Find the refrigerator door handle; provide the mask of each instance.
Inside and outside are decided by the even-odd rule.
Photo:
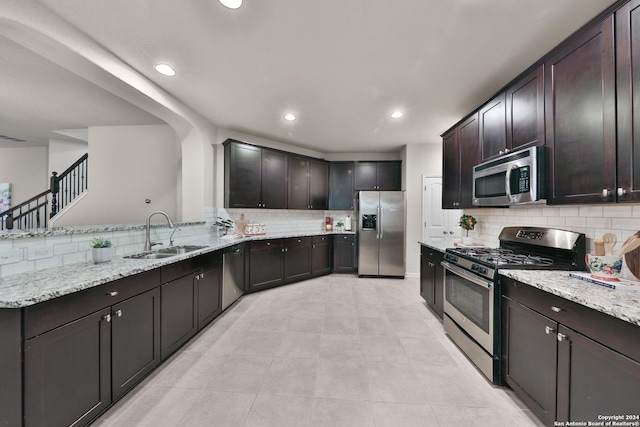
[[[379,206],[379,216],[380,220],[379,221],[379,225],[380,232],[379,234],[381,240],[383,238],[384,230],[384,225],[383,212],[384,210],[382,206]]]
[[[377,212],[376,231],[376,239],[378,239],[378,241],[381,237],[381,222],[382,218],[381,217],[381,213],[380,206],[377,206]]]

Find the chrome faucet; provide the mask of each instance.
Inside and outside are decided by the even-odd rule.
[[[146,235],[144,247],[144,251],[150,251],[153,245],[163,244],[156,242],[151,242],[150,237],[150,221],[153,215],[158,214],[164,215],[167,220],[170,227],[175,229],[175,225],[170,217],[166,212],[162,211],[155,211],[150,213],[146,221]]]

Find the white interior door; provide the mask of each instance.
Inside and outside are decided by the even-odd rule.
[[[454,238],[460,238],[460,228],[458,224],[458,219],[462,214],[462,210],[446,210],[442,209],[442,178],[438,176],[431,176],[423,175],[422,212],[422,241],[425,243],[440,246],[452,246]]]

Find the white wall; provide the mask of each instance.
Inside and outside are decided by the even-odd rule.
[[[177,193],[178,171],[181,157],[180,150],[175,131],[169,125],[151,125],[147,126],[123,126],[89,127],[89,191],[86,197],[56,221],[55,226],[143,223],[149,213],[155,210],[162,210],[178,220]],[[144,199],[150,199],[152,203],[146,204]]]
[[[434,144],[410,144],[405,146],[401,153],[403,162],[403,188],[406,192],[406,273],[408,277],[418,277],[420,270],[420,247],[418,243],[421,239],[422,229],[422,174],[435,176],[442,175],[442,146],[439,142]]]
[[[48,177],[55,170],[59,175],[81,157],[88,152],[88,142],[74,142],[66,140],[50,139],[49,142],[49,150]]]
[[[6,183],[7,182],[12,184],[12,206],[19,204],[40,193],[49,189],[49,177],[47,173],[48,151],[46,147],[17,147],[15,148],[0,148],[0,183]]]

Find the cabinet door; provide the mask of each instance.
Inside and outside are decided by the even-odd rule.
[[[611,16],[563,45],[545,62],[546,143],[551,147],[549,164],[550,170],[548,175],[550,192],[548,200],[550,204],[615,202],[616,166],[615,73],[613,34],[613,17]]]
[[[8,426],[21,425],[22,421],[22,335],[22,311],[19,309],[0,309],[0,340],[1,344],[0,349],[0,383],[2,385],[0,388],[0,426]]]
[[[309,160],[305,158],[294,156],[288,156],[287,159],[288,191],[288,209],[310,209],[309,192]]]
[[[458,129],[459,159],[459,173],[458,204],[455,208],[469,208],[473,207],[473,167],[479,163],[479,145],[478,141],[479,135],[478,115],[474,114],[462,123]]]
[[[377,180],[376,176],[377,174],[377,168],[375,162],[356,162],[355,167],[354,190],[357,191],[361,191],[376,190]]]
[[[401,178],[402,172],[401,168],[402,162],[377,162],[376,187],[377,190],[390,191],[397,191],[401,190]]]
[[[606,414],[638,414],[639,405],[638,390],[640,386],[640,363],[624,356],[568,328],[561,325],[558,330],[558,420],[585,421],[599,421],[598,416]]]
[[[616,13],[617,106],[617,128],[618,132],[617,145],[617,197],[618,202],[636,202],[640,200],[640,0],[634,0],[621,7]]]
[[[286,154],[266,149],[262,149],[262,207],[274,209],[281,208],[287,208],[287,169]]]
[[[206,325],[222,312],[222,265],[221,261],[211,268],[204,271],[196,276],[196,280],[198,304],[198,331]]]
[[[479,135],[481,151],[481,160],[485,161],[503,154],[506,148],[506,120],[505,97],[504,93],[491,100],[479,110],[480,131]]]
[[[336,235],[334,239],[334,252],[333,271],[336,273],[355,273],[355,239],[354,235]]]
[[[540,65],[535,70],[507,89],[506,94],[507,149],[516,150],[531,146],[539,145],[543,146],[545,142],[544,135],[544,65]]]
[[[191,274],[161,285],[161,359],[165,359],[197,333],[197,310],[194,280],[194,275]]]
[[[253,290],[282,284],[284,280],[284,246],[282,241],[264,241],[260,242],[251,242],[251,249],[249,253],[248,272],[248,282],[249,290]],[[260,250],[255,250],[257,245]]]
[[[427,249],[423,247],[420,260],[420,293],[422,297],[426,302],[428,306],[432,307],[435,301],[434,296],[435,270],[435,265],[432,263],[427,254]]]
[[[311,267],[313,276],[318,276],[331,273],[332,269],[333,247],[333,241],[332,236],[315,236],[312,246],[312,262]]]
[[[441,259],[435,263],[434,280],[434,304],[433,308],[440,318],[444,317],[443,316],[444,304],[444,269],[440,263],[443,260]]]
[[[459,207],[460,181],[460,151],[458,137],[458,130],[456,129],[443,136],[443,181],[442,204],[443,209],[454,209]]]
[[[160,289],[156,288],[142,294],[124,301],[112,307],[112,396],[114,401],[118,399],[148,374],[160,361]]]
[[[286,239],[285,244],[284,269],[284,281],[289,282],[306,279],[311,276],[311,237],[304,237],[302,238],[298,238]]]
[[[262,174],[261,169],[262,162],[261,157],[261,148],[250,145],[232,142],[225,146],[225,207],[232,208],[253,208],[258,207],[261,202],[261,179]]]
[[[331,162],[330,167],[329,202],[329,209],[334,210],[350,210],[354,209],[354,162]]]
[[[557,339],[556,334],[558,327],[556,322],[503,296],[503,376],[506,382],[546,425],[552,425],[556,417],[556,369]]]
[[[25,341],[24,364],[24,426],[68,426],[73,424],[84,425],[93,419],[111,403],[110,377],[111,369],[111,309],[107,308],[72,322],[46,333]]]
[[[309,201],[311,209],[321,210],[325,210],[328,208],[329,178],[329,163],[327,162],[316,160],[309,160]]]

